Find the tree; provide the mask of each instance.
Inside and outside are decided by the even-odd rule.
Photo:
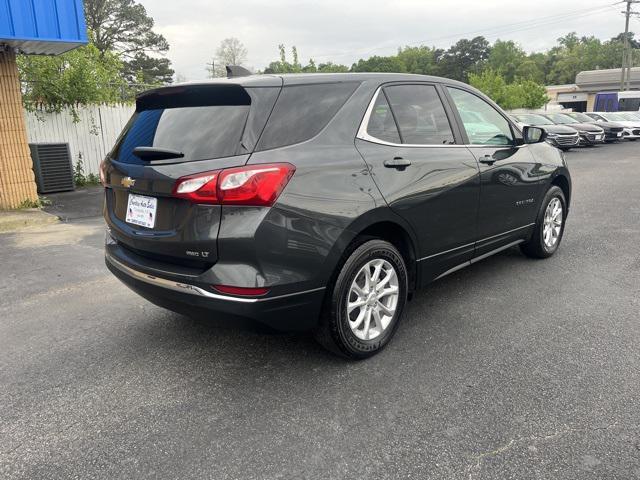
[[[229,65],[242,66],[246,61],[248,52],[242,43],[235,37],[231,37],[223,40],[217,50],[213,68],[211,67],[206,67],[211,77],[226,77],[226,66]]]
[[[448,49],[439,60],[441,64],[440,72],[442,76],[453,79],[466,82],[471,73],[477,73],[481,71],[489,55],[490,49],[490,44],[483,36],[477,36],[470,40],[466,39],[462,39]]]
[[[20,75],[23,86],[23,100],[27,110],[35,110],[41,108],[47,111],[59,112],[66,107],[70,107],[73,117],[78,120],[76,106],[100,103],[112,103],[122,100],[126,85],[121,75],[122,63],[116,54],[109,52],[101,53],[97,47],[91,43],[87,45],[58,56],[35,56],[21,55],[17,58]]]
[[[500,72],[504,77],[506,82],[513,82],[518,74],[518,71],[527,58],[526,54],[519,45],[512,41],[505,41],[497,40],[492,46],[486,62],[487,67]]]
[[[132,59],[124,64],[123,71],[124,77],[128,83],[134,83],[148,85],[173,83],[174,70],[170,66],[170,61],[165,58],[152,58],[143,53],[137,53]]]
[[[168,59],[158,58],[152,54],[162,54],[168,51],[169,45],[166,39],[153,31],[154,21],[147,13],[145,7],[133,0],[84,0],[87,27],[92,33],[94,46],[104,55],[108,52],[114,51],[120,54],[126,66],[126,73],[130,78],[130,72],[134,71],[139,72],[138,67],[145,66],[141,76],[153,84],[170,81],[173,74]]]
[[[542,107],[549,101],[544,86],[538,84],[531,80],[517,80],[511,83],[506,82],[501,73],[490,68],[486,68],[482,73],[478,74],[473,73],[469,75],[471,85],[479,89],[502,107],[506,109],[512,109],[521,108],[534,109]]]
[[[405,66],[398,56],[389,56],[385,57],[379,56],[374,56],[365,60],[361,59],[351,67],[351,70],[355,72],[405,72],[406,70]]]

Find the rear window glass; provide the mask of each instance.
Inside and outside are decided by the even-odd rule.
[[[399,144],[401,142],[396,123],[386,98],[385,94],[381,91],[377,96],[370,118],[367,128],[367,133],[376,138],[387,142]]]
[[[125,128],[110,156],[117,161],[134,164],[144,164],[148,163],[133,154],[134,148],[141,146],[167,149],[182,152],[185,156],[179,161],[191,161],[220,158],[248,153],[252,151],[276,99],[279,88],[244,88],[237,86],[214,87],[187,88],[186,90],[168,89],[139,99],[135,113]]]
[[[288,86],[283,88],[279,98],[258,145],[257,150],[266,150],[302,142],[315,136],[324,128],[355,90],[359,83],[354,81],[344,83],[336,83],[301,85]]]
[[[403,144],[437,145],[450,144],[456,143],[443,105],[434,86],[430,85],[399,85],[387,87],[384,89],[396,119]]]

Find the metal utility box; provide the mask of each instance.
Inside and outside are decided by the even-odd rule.
[[[40,144],[29,144],[37,186],[38,193],[42,194],[74,190],[73,173],[73,167],[68,143],[42,143]]]
[[[0,45],[4,44],[26,54],[60,54],[79,46],[88,43],[82,0],[0,0]]]

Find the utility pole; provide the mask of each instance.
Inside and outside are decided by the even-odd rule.
[[[215,76],[215,57],[212,57],[212,60],[210,64],[208,62],[206,65],[211,67],[211,78],[214,78]]]
[[[631,47],[628,36],[629,30],[629,24],[630,16],[638,13],[631,11],[631,3],[640,3],[640,0],[624,0],[626,4],[626,11],[620,12],[625,15],[625,30],[623,42],[624,44],[623,51],[620,86],[620,91],[629,90],[630,88],[632,59],[633,57]]]

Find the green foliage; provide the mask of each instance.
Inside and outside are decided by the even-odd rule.
[[[79,158],[74,167],[73,177],[74,185],[77,186],[92,186],[100,184],[100,180],[98,176],[92,173],[85,174],[84,166],[83,162],[81,158]]]
[[[321,63],[317,65],[313,59],[309,60],[308,64],[303,66],[300,62],[297,49],[294,45],[291,49],[292,59],[291,63],[287,59],[285,46],[281,43],[278,47],[279,51],[279,61],[271,62],[263,73],[281,74],[286,73],[342,73],[350,71],[347,66],[333,63],[334,62]]]
[[[517,79],[510,83],[508,83],[501,73],[490,68],[486,68],[481,74],[469,74],[469,80],[471,85],[480,90],[505,109],[515,109],[519,108],[534,109],[539,108],[546,104],[549,100],[544,87],[531,80],[525,80]]]
[[[58,56],[33,56],[19,55],[17,59],[21,79],[23,83],[23,100],[27,110],[43,109],[50,112],[58,112],[68,106],[77,120],[76,108],[81,105],[119,102],[122,97],[122,92],[126,85],[121,75],[122,63],[116,54],[108,52],[102,54],[92,43]]]
[[[25,199],[18,205],[17,209],[25,209],[42,208],[50,205],[53,203],[46,197],[42,196],[38,196],[38,200]]]
[[[351,70],[355,72],[382,72],[399,73],[406,72],[406,68],[402,60],[396,56],[390,56],[384,57],[378,56],[374,56],[364,60],[362,59],[352,66]]]

